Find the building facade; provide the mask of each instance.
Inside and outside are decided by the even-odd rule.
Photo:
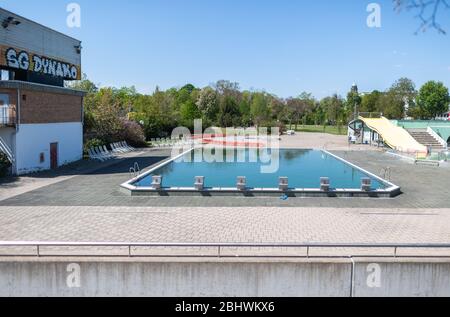
[[[81,42],[0,8],[0,68],[2,75],[0,83],[0,151],[4,152],[12,162],[12,174],[22,174],[51,169],[82,159],[83,151],[83,102],[84,92],[63,87],[66,81],[81,79]]]

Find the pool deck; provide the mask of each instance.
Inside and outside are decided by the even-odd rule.
[[[141,167],[154,166],[169,156],[170,150],[146,150],[112,163],[90,163],[85,166],[68,167],[53,174],[40,174],[27,177],[26,188],[22,187],[23,178],[8,181],[8,187],[0,183],[0,241],[67,241],[112,242],[211,243],[307,243],[450,243],[450,167],[415,166],[411,162],[390,156],[377,149],[364,146],[349,147],[345,137],[316,134],[300,134],[294,137],[284,137],[280,147],[325,149],[379,176],[383,168],[390,167],[392,171],[391,181],[402,188],[403,194],[393,199],[346,198],[291,198],[285,201],[275,197],[270,198],[218,197],[130,197],[120,191],[119,185],[129,179],[129,167],[138,162]]]

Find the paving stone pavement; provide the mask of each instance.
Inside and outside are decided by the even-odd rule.
[[[233,208],[227,207],[213,208],[197,207],[185,208],[143,207],[0,207],[0,241],[41,241],[94,242],[199,243],[380,243],[448,243],[450,235],[450,209],[430,209],[423,211],[407,209],[387,209],[329,208],[294,208],[250,207]]]
[[[103,168],[95,172],[77,176],[61,182],[40,188],[12,198],[0,201],[0,206],[130,206],[143,207],[147,206],[162,207],[234,207],[251,206],[274,207],[320,207],[353,208],[443,208],[450,207],[450,169],[443,167],[417,166],[408,161],[400,159],[379,151],[334,151],[332,152],[359,166],[379,176],[383,176],[382,169],[388,167],[392,169],[392,182],[402,187],[403,194],[393,199],[343,198],[294,198],[284,201],[276,197],[267,198],[259,197],[252,198],[246,197],[130,197],[118,190],[120,184],[130,179],[129,168],[137,161],[141,167],[150,167],[167,158],[170,151],[151,151],[134,158],[122,161],[115,165]]]
[[[149,168],[167,158],[170,152],[166,150],[152,150],[95,171],[73,177],[0,201],[0,241],[140,242],[177,243],[398,243],[450,243],[450,169],[415,165],[377,150],[359,151],[345,151],[345,143],[341,142],[343,146],[334,148],[334,153],[380,176],[383,168],[390,167],[392,171],[392,182],[402,187],[403,194],[393,199],[344,198],[292,198],[285,201],[276,198],[212,197],[130,197],[119,190],[119,185],[129,179],[129,168],[137,161],[141,167]]]

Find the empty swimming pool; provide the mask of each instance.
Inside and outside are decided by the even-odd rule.
[[[221,160],[203,159],[203,148],[197,148],[183,154],[177,158],[164,163],[144,174],[122,185],[122,187],[136,194],[147,192],[196,192],[194,183],[200,175],[203,179],[202,192],[218,193],[222,192],[239,192],[238,177],[245,177],[245,192],[256,192],[275,193],[280,192],[280,179],[284,178],[288,185],[284,192],[312,194],[317,193],[324,193],[321,189],[321,180],[328,177],[330,189],[326,192],[348,196],[354,196],[359,193],[365,194],[370,193],[386,194],[391,197],[393,191],[399,191],[398,187],[326,151],[295,149],[282,149],[272,152],[268,150],[265,154],[260,154],[258,149],[221,149],[222,153],[213,153],[214,157],[224,158]],[[362,179],[370,179],[371,188],[365,191],[361,190]],[[155,177],[160,178],[160,188],[154,187]],[[269,166],[275,167],[268,172],[263,170]]]

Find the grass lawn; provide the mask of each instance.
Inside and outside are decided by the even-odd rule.
[[[340,132],[337,126],[327,126],[326,125],[325,130],[323,126],[308,125],[304,126],[303,125],[299,125],[296,130],[298,132],[312,132],[325,133],[337,135],[347,135],[347,128],[346,126],[342,126],[340,130],[341,130]],[[293,128],[295,128],[294,125]]]

